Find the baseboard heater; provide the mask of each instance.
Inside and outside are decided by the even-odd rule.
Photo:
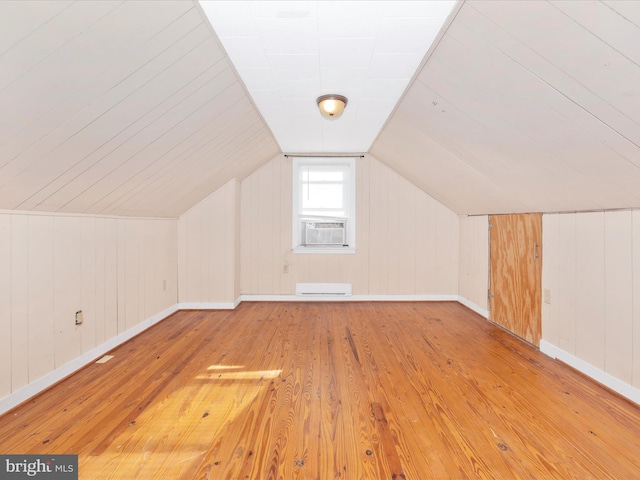
[[[296,283],[296,295],[303,296],[352,296],[352,283]]]

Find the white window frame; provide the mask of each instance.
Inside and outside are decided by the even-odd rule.
[[[292,157],[292,164],[292,249],[293,253],[351,254],[356,252],[356,157]],[[300,214],[300,168],[309,165],[343,165],[348,166],[349,176],[348,183],[349,195],[347,208],[346,245],[308,246],[301,245],[302,236],[301,227],[301,220],[306,217]]]

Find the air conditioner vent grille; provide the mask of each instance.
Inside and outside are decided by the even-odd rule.
[[[334,245],[346,245],[346,220],[333,220],[327,221],[307,220],[303,220],[301,226],[302,237],[301,241],[301,245],[305,246]]]

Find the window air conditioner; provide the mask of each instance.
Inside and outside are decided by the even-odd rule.
[[[301,245],[306,246],[333,245],[338,245],[342,246],[346,244],[346,220],[327,220],[323,221],[313,220],[303,220],[301,225],[302,237]]]

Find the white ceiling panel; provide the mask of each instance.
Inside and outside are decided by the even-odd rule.
[[[48,0],[34,0],[29,2],[25,2],[21,0],[6,0],[3,6],[3,13],[6,18],[10,18],[11,22],[4,22],[3,27],[0,31],[0,45],[4,46],[0,54],[5,53],[33,32],[41,27],[74,3],[73,0],[52,2]]]
[[[452,1],[298,1],[259,1],[249,2],[202,0],[201,4],[256,104],[283,150],[290,153],[366,152],[378,134],[456,3]],[[327,125],[330,121],[321,118],[315,102],[318,96],[329,93],[339,94],[348,97],[348,106],[342,117],[331,122],[341,126]],[[373,96],[364,89],[365,83],[382,79],[398,79],[398,88],[377,91]],[[277,90],[281,107],[277,112],[272,103],[262,104],[266,90]],[[360,109],[367,110],[366,128],[357,122],[363,117],[358,113]],[[242,26],[236,32],[228,26],[238,23]],[[282,114],[289,115],[288,123],[282,120]],[[372,103],[378,104],[374,110],[367,107]]]

